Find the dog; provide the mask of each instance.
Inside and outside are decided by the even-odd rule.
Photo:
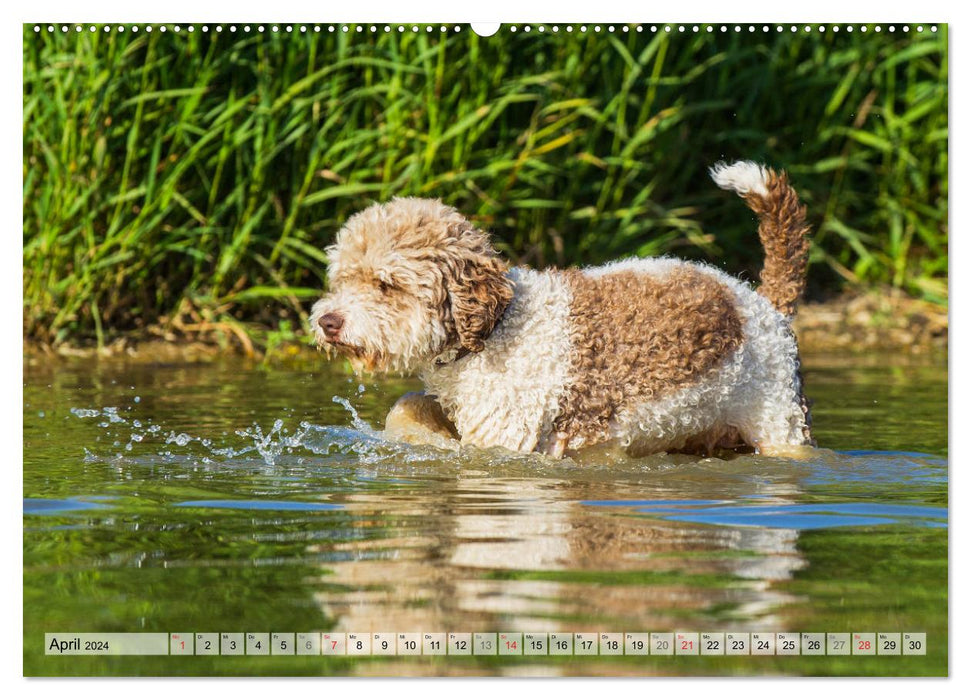
[[[805,285],[809,240],[805,209],[785,175],[749,161],[714,165],[709,173],[719,187],[737,192],[757,216],[765,260],[758,290],[712,266],[666,257],[623,260],[598,267],[538,270],[508,266],[492,247],[489,237],[455,209],[436,200],[403,197],[371,206],[349,218],[327,250],[329,292],[313,305],[310,322],[318,347],[347,357],[356,370],[418,373],[426,392],[406,394],[392,408],[386,422],[386,431],[405,440],[543,453],[558,458],[598,445],[617,445],[630,455],[675,451],[708,454],[728,448],[784,456],[814,444],[796,340],[790,324]]]

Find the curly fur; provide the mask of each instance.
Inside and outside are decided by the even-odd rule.
[[[319,346],[345,353],[357,367],[369,370],[416,371],[424,361],[450,351],[479,351],[512,297],[512,283],[506,276],[507,267],[492,249],[488,237],[454,209],[434,200],[398,197],[388,204],[373,206],[351,217],[337,234],[334,244],[328,248],[330,293],[314,305],[310,321]],[[326,313],[337,313],[345,320],[337,343],[327,338],[319,323]]]
[[[695,382],[726,359],[742,342],[742,326],[730,294],[721,284],[694,268],[683,264],[660,276],[642,275],[628,270],[595,278],[576,269],[564,273],[573,298],[570,319],[573,354],[570,382],[553,427],[569,437],[570,445],[611,439],[611,422],[621,409],[663,397],[678,387]]]
[[[787,316],[794,316],[798,301],[804,292],[809,248],[808,236],[810,229],[805,220],[807,210],[800,203],[797,193],[789,184],[787,175],[749,162],[740,162],[731,165],[717,164],[711,169],[711,176],[720,187],[734,190],[743,196],[749,206],[759,217],[759,237],[765,251],[765,262],[760,277],[762,283],[758,291],[771,301],[778,310]]]
[[[738,191],[760,216],[760,236],[766,248],[766,267],[760,292],[714,268],[667,258],[628,260],[596,268],[540,272],[522,268],[508,269],[491,246],[488,237],[454,209],[437,201],[405,198],[370,207],[349,219],[328,251],[330,292],[314,305],[311,320],[319,345],[346,355],[359,369],[416,371],[427,386],[425,397],[410,395],[394,414],[396,424],[422,415],[448,425],[428,426],[435,435],[457,435],[465,444],[562,455],[567,451],[613,440],[633,452],[710,449],[742,443],[763,450],[811,443],[808,409],[802,391],[797,346],[788,321],[802,288],[805,263],[805,214],[785,177],[750,163],[716,167],[711,173],[719,185]]]
[[[802,392],[797,345],[787,319],[773,307],[770,301],[746,284],[713,267],[671,259],[624,260],[593,270],[587,274],[610,275],[627,271],[661,278],[679,267],[687,266],[712,279],[728,291],[742,326],[742,343],[701,380],[680,385],[658,399],[620,408],[612,423],[614,436],[632,453],[639,454],[674,450],[707,452],[718,446],[731,446],[734,439],[764,452],[785,446],[812,444],[801,400]]]
[[[514,284],[515,293],[499,324],[488,339],[482,351],[451,362],[428,364],[419,373],[428,393],[435,396],[465,443],[482,447],[501,446],[518,452],[551,451],[552,423],[557,414],[561,396],[567,387],[571,348],[569,335],[566,331],[570,309],[570,295],[559,273],[516,268],[509,271],[509,278]]]

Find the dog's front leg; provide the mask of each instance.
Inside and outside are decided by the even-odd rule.
[[[545,450],[546,454],[556,459],[560,459],[564,456],[568,442],[568,434],[561,432],[557,432],[551,436],[551,438]]]
[[[452,423],[445,414],[435,397],[421,392],[411,392],[402,396],[393,406],[386,417],[385,432],[388,437],[413,444],[429,444],[439,447],[453,448],[457,446],[458,433]]]

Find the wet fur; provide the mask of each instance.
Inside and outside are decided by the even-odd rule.
[[[320,346],[343,353],[360,369],[417,372],[426,385],[426,396],[410,395],[389,417],[389,425],[403,426],[410,420],[432,421],[426,427],[435,434],[458,436],[462,443],[524,451],[540,451],[553,455],[613,441],[636,453],[670,450],[710,451],[718,447],[746,445],[766,452],[811,443],[808,409],[802,391],[797,346],[788,321],[804,285],[808,229],[803,209],[785,177],[751,163],[716,166],[711,173],[718,184],[739,193],[760,218],[759,235],[767,255],[759,293],[715,268],[666,258],[629,260],[597,268],[539,271],[507,267],[481,232],[456,210],[433,200],[405,198],[370,207],[348,220],[329,249],[331,292],[315,304],[310,321]],[[338,336],[328,337],[317,323],[326,314],[339,314],[344,322]]]
[[[742,325],[728,290],[709,276],[690,266],[681,266],[663,278],[626,271],[594,278],[576,269],[563,273],[572,293],[570,320],[572,345],[574,349],[569,386],[561,401],[554,428],[574,444],[600,442],[611,439],[611,424],[620,409],[663,397],[675,388],[698,380],[725,360],[742,342]]]

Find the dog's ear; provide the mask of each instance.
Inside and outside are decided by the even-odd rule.
[[[478,352],[483,349],[485,340],[492,331],[513,297],[513,285],[506,275],[507,267],[490,247],[484,234],[477,232],[485,244],[452,259],[446,267],[445,282],[447,297],[460,346],[471,352]]]

